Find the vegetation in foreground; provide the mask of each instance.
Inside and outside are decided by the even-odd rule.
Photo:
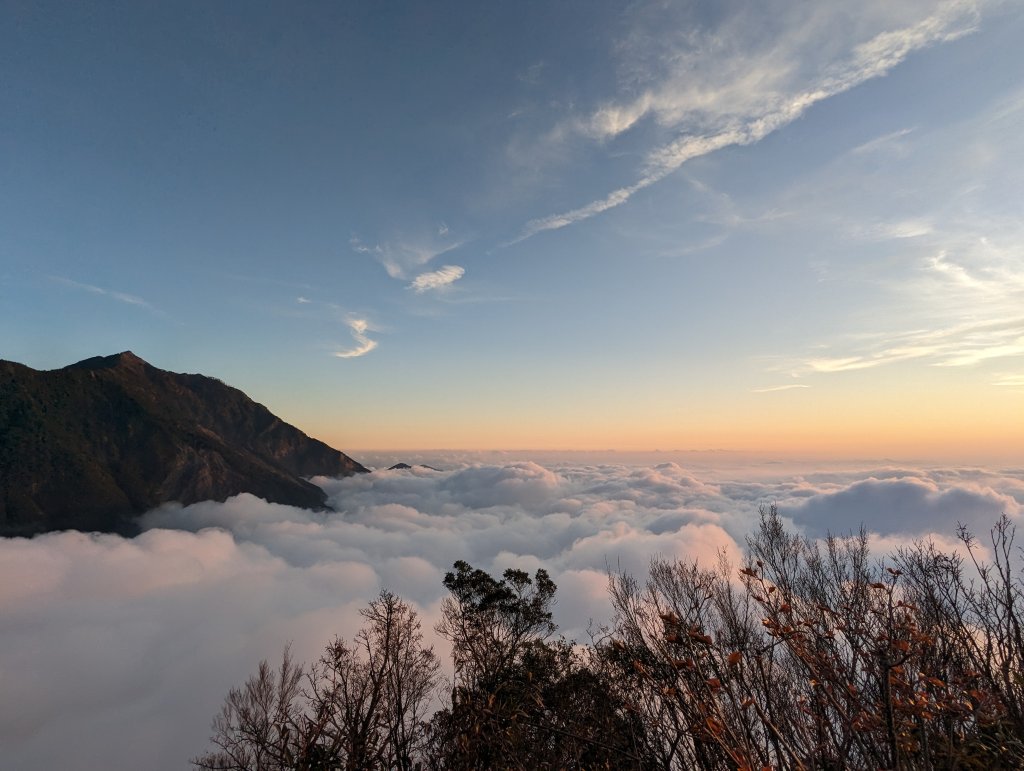
[[[212,749],[191,762],[199,769],[275,770],[382,769],[815,769],[1015,769],[1024,767],[1024,635],[1021,618],[1024,583],[1011,522],[1004,517],[991,531],[990,556],[961,528],[962,557],[921,542],[878,560],[870,557],[866,533],[815,541],[787,532],[773,506],[763,511],[758,532],[748,539],[746,564],[705,569],[694,563],[654,559],[644,585],[627,574],[610,575],[609,590],[615,619],[583,646],[556,637],[552,616],[556,587],[545,572],[506,571],[500,580],[459,561],[443,581],[448,590],[437,631],[453,644],[454,680],[442,683],[438,658],[423,642],[418,615],[398,597],[385,591],[364,610],[365,626],[350,642],[334,639],[316,664],[297,666],[286,649],[278,669],[264,662],[243,687],[231,691],[213,724]]]

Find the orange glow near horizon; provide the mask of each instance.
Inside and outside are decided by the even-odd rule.
[[[337,390],[304,388],[300,402],[292,388],[262,395],[272,411],[310,434],[344,451],[434,450],[443,448],[474,451],[605,451],[633,452],[713,450],[828,458],[895,458],[942,462],[1020,464],[1024,459],[1024,389],[993,385],[994,378],[975,368],[923,367],[911,363],[796,381],[803,387],[765,391],[765,380],[741,365],[735,371],[669,372],[644,380],[630,376],[580,379],[539,378],[532,384],[502,380],[471,381],[451,390],[424,387],[407,395],[398,388],[349,392],[339,399]]]
[[[850,404],[826,398],[813,405],[781,404],[749,399],[742,403],[696,410],[678,410],[661,420],[643,410],[587,420],[575,415],[509,413],[505,415],[483,414],[478,410],[420,416],[395,413],[385,416],[365,415],[318,425],[306,421],[303,428],[339,449],[356,448],[367,450],[459,448],[464,450],[615,451],[681,451],[719,449],[733,451],[821,457],[907,457],[964,462],[1019,462],[1024,444],[1024,420],[1007,420],[1007,415],[1021,414],[1021,393],[1002,392],[964,406],[955,393],[944,398],[885,400],[864,397]]]

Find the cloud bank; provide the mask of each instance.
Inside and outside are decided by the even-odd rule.
[[[413,602],[431,628],[443,593],[441,577],[457,558],[493,572],[512,566],[549,569],[558,586],[557,620],[568,635],[582,637],[589,619],[606,617],[605,572],[608,566],[642,574],[651,555],[711,559],[721,550],[736,561],[762,503],[776,501],[785,516],[811,535],[856,529],[863,520],[883,547],[917,534],[951,534],[959,519],[981,532],[1003,512],[1018,519],[1024,508],[1024,468],[997,473],[972,469],[921,469],[897,467],[773,474],[765,469],[696,470],[672,462],[635,466],[599,462],[506,462],[481,465],[471,457],[447,457],[447,470],[382,471],[341,480],[318,478],[338,512],[309,512],[242,495],[221,503],[161,506],[141,519],[146,531],[134,539],[67,532],[26,539],[0,539],[0,728],[5,770],[46,768],[177,769],[206,746],[210,722],[229,687],[243,681],[262,657],[273,659],[290,639],[298,657],[309,661],[334,634],[351,635],[359,626],[358,610],[384,586]]]

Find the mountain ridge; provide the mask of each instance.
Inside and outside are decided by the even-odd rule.
[[[161,503],[176,501],[186,505],[203,500],[222,500],[245,491],[274,502],[314,509],[326,507],[326,493],[302,477],[351,475],[369,470],[343,453],[291,426],[236,388],[206,375],[165,372],[128,350],[111,356],[95,356],[55,370],[36,370],[19,363],[0,360],[0,535],[30,535],[60,528],[127,533],[135,532],[134,517]]]

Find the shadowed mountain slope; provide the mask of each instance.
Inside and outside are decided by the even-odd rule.
[[[91,358],[58,370],[38,371],[14,362],[0,361],[0,535],[27,535],[61,528],[129,533],[134,531],[133,517],[161,503],[176,501],[186,504],[204,500],[222,500],[245,491],[270,501],[315,509],[325,507],[324,491],[301,478],[317,475],[342,476],[368,471],[356,461],[286,423],[238,390],[208,376],[168,372],[154,367],[128,351],[112,356]]]

